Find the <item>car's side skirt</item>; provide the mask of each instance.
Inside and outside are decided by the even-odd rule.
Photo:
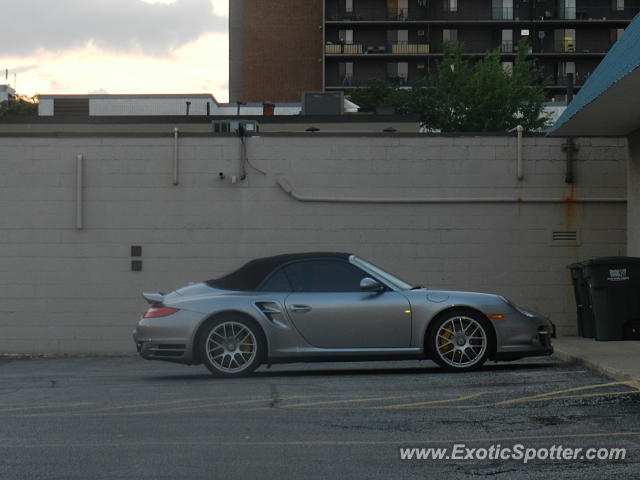
[[[367,361],[411,360],[427,358],[421,348],[388,348],[380,349],[373,348],[351,349],[329,349],[309,348],[302,351],[280,351],[277,356],[270,356],[268,363],[322,362]]]

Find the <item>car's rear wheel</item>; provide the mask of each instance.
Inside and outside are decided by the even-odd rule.
[[[205,331],[201,345],[201,357],[204,363],[214,376],[225,377],[237,377],[247,375],[254,371],[262,362],[265,351],[265,342],[262,332],[251,322],[241,318],[227,318],[212,322]]]
[[[492,331],[488,321],[475,312],[461,311],[452,311],[435,320],[430,330],[428,341],[432,359],[447,370],[456,371],[464,371],[476,369],[482,365],[488,357],[492,340]]]

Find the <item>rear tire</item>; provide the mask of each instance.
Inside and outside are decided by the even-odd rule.
[[[200,353],[202,361],[214,376],[230,378],[245,376],[250,374],[262,363],[266,350],[266,341],[262,332],[253,322],[241,317],[226,317],[212,322],[204,331],[200,345]]]
[[[433,320],[433,324],[430,328],[427,337],[427,350],[434,361],[448,371],[467,371],[479,368],[488,358],[493,341],[493,331],[487,319],[475,312],[462,310],[453,310]]]

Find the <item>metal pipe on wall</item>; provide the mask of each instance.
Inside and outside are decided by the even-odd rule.
[[[286,178],[279,178],[275,181],[279,187],[297,201],[306,202],[341,203],[355,203],[400,204],[526,204],[557,204],[578,203],[582,204],[591,203],[600,203],[604,204],[617,203],[627,203],[626,198],[605,197],[599,198],[554,198],[550,197],[534,198],[497,197],[491,198],[444,198],[390,197],[344,197],[322,196],[303,195],[295,191]]]
[[[523,148],[523,133],[524,129],[521,125],[517,125],[516,127],[510,130],[509,129],[509,133],[517,132],[517,151],[516,158],[517,166],[516,164],[517,174],[517,178],[519,181],[524,179],[524,171]]]
[[[84,159],[82,154],[78,154],[76,158],[76,223],[75,227],[78,231],[83,229],[83,167]]]
[[[178,146],[179,136],[179,132],[178,128],[174,128],[174,143],[173,166],[173,185],[179,185],[179,180],[178,176],[179,174],[179,153]]]

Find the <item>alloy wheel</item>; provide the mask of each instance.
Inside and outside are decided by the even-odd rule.
[[[257,341],[253,332],[245,325],[241,323],[233,321],[226,321],[214,327],[209,333],[205,341],[205,351],[212,366],[221,372],[226,373],[236,373],[241,372],[251,365],[255,358],[257,353]]]
[[[435,346],[438,356],[448,365],[455,368],[469,368],[482,360],[487,349],[488,340],[486,331],[482,324],[475,319],[467,316],[455,316],[444,321],[437,331],[435,341]]]

